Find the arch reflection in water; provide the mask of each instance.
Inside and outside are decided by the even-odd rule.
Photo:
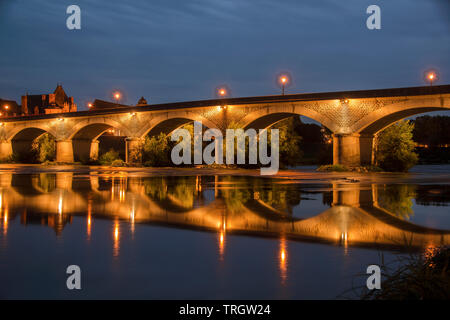
[[[73,216],[87,216],[87,239],[91,237],[93,219],[105,218],[113,220],[113,255],[119,255],[120,223],[129,223],[132,235],[136,224],[155,224],[171,227],[210,231],[218,234],[218,248],[220,259],[224,258],[226,234],[244,234],[252,236],[268,236],[293,241],[302,241],[326,243],[347,247],[356,246],[390,249],[421,248],[450,244],[449,230],[442,230],[412,223],[408,220],[413,214],[413,201],[448,203],[449,191],[438,186],[393,185],[388,187],[379,185],[341,184],[301,185],[284,180],[238,177],[202,176],[133,178],[122,174],[101,175],[94,172],[87,176],[65,173],[29,175],[21,174],[0,174],[0,188],[3,228],[5,234],[9,223],[20,215],[22,224],[38,224],[51,226],[60,235],[67,224],[72,222]],[[280,255],[280,269],[287,264],[287,251]],[[427,192],[433,188],[440,191]]]

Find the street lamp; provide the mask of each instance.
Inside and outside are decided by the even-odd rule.
[[[218,91],[218,95],[221,97],[225,97],[227,94],[227,90],[224,88],[219,88]]]
[[[281,75],[279,79],[280,84],[281,82],[282,90],[282,95],[286,94],[285,93],[285,87],[287,83],[288,85],[289,80],[288,76],[284,75]]]
[[[436,74],[433,72],[429,72],[427,76],[428,81],[430,82],[430,86],[432,86],[434,80],[435,82],[436,78]]]
[[[89,102],[88,105],[87,103],[88,108],[92,108],[93,106],[93,104]]]
[[[4,107],[6,111],[7,110],[9,109],[9,105],[5,105]]]
[[[113,93],[113,97],[116,101],[117,104],[121,98],[121,96],[122,96],[120,92],[117,91]]]

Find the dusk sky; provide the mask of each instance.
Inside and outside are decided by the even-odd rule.
[[[124,1],[114,0],[83,1],[79,0],[0,0],[0,33],[1,43],[0,66],[0,98],[19,100],[21,95],[53,92],[57,83],[62,83],[68,94],[74,97],[80,109],[95,98],[110,100],[112,90],[119,89],[126,95],[126,104],[135,104],[142,95],[150,104],[213,98],[215,87],[225,84],[231,88],[233,97],[279,94],[275,79],[280,72],[288,70],[294,79],[287,93],[332,91],[414,86],[424,85],[423,73],[432,67],[439,72],[439,84],[450,84],[450,0],[306,0],[179,0],[175,1],[149,0]],[[373,3],[381,7],[381,30],[367,30],[366,25],[366,8]],[[66,9],[71,3],[81,7],[81,30],[67,30],[66,25]]]

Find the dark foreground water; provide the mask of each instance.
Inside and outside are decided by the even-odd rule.
[[[363,184],[345,181],[309,183],[261,178],[219,176],[133,177],[121,172],[78,174],[69,172],[29,174],[12,174],[4,171],[0,176],[0,298],[134,298],[157,299],[296,299],[337,298],[354,285],[365,283],[366,278],[356,275],[364,274],[368,265],[381,263],[381,255],[387,260],[393,260],[398,252],[410,250],[424,252],[440,245],[450,244],[450,186],[445,184]],[[68,290],[66,286],[66,267],[78,264],[82,273],[82,290]]]

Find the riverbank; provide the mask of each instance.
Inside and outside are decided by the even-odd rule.
[[[401,184],[405,183],[414,184],[450,184],[450,165],[438,166],[416,166],[408,173],[399,173],[377,172],[364,173],[354,172],[317,172],[313,166],[303,167],[298,167],[286,170],[280,170],[276,175],[270,176],[260,176],[260,169],[207,168],[209,167],[187,168],[183,168],[163,167],[159,168],[151,167],[121,167],[99,166],[75,165],[49,165],[49,166],[34,164],[0,164],[0,174],[8,173],[19,174],[30,174],[47,173],[70,172],[77,174],[118,174],[136,177],[161,176],[193,176],[197,175],[208,176],[214,175],[223,176],[250,176],[254,177],[284,179],[288,183],[350,183],[370,184],[374,183],[381,184]]]

